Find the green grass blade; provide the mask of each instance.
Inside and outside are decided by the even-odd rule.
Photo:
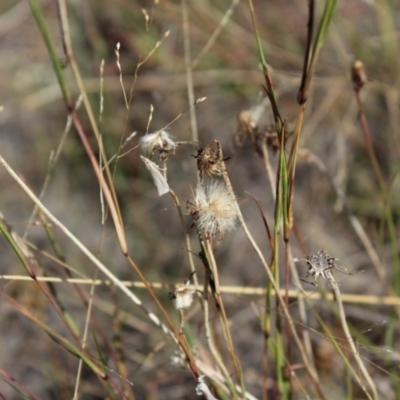
[[[69,105],[69,92],[63,71],[62,69],[59,55],[55,47],[53,40],[49,31],[42,12],[36,0],[29,0],[29,2],[32,12],[42,36],[47,48],[52,62],[53,68],[60,86],[65,103]]]
[[[317,32],[313,47],[311,59],[310,68],[312,68],[315,63],[317,57],[326,39],[327,33],[332,19],[337,5],[337,0],[328,0],[325,5],[323,13]]]
[[[19,245],[16,243],[9,230],[7,226],[0,216],[0,230],[3,234],[5,238],[15,253],[28,274],[30,276],[34,279],[35,275],[29,264],[27,263],[26,258],[22,252]]]

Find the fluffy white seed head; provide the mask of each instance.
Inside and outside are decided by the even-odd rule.
[[[194,197],[194,213],[191,211],[192,216],[196,221],[199,228],[204,230],[207,236],[211,237],[216,236],[222,237],[225,232],[233,230],[237,224],[237,207],[235,199],[226,186],[226,185],[213,179],[207,187],[200,184],[197,186]]]
[[[190,284],[190,280],[183,286],[182,286],[175,290],[175,292],[171,293],[170,294],[171,299],[173,299],[175,308],[177,310],[181,310],[186,309],[190,307],[193,301],[193,297],[195,293],[195,290],[189,288],[188,285]]]
[[[177,310],[186,309],[190,307],[193,301],[193,296],[195,292],[193,290],[185,289],[187,290],[176,292],[175,294],[174,305]]]
[[[151,156],[156,152],[163,153],[168,153],[175,150],[176,144],[169,133],[164,130],[161,130],[154,133],[147,134],[140,139],[139,142],[141,148],[144,153]]]

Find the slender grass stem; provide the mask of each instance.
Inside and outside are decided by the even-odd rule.
[[[207,342],[212,355],[223,375],[230,392],[234,399],[238,399],[234,385],[226,368],[216,347],[213,338],[210,325],[209,308],[208,301],[207,278],[206,276],[205,290],[204,293],[204,316],[206,336]]]
[[[372,379],[363,362],[356,346],[350,332],[347,322],[340,291],[339,287],[330,270],[327,270],[326,273],[328,279],[335,294],[336,301],[338,306],[339,314],[342,325],[342,327],[355,359],[360,370],[372,392],[372,398],[364,386],[362,387],[367,396],[371,399],[377,400],[379,399],[376,387]]]
[[[207,253],[214,278],[215,288],[215,293],[220,308],[220,312],[223,330],[227,345],[228,350],[235,370],[236,375],[239,381],[243,391],[242,393],[245,393],[243,376],[241,368],[235,351],[231,334],[229,324],[224,305],[220,292],[219,275],[216,263],[213,252],[211,240],[206,238],[205,245],[206,243]]]

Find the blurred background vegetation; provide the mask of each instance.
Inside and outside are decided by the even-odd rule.
[[[348,203],[360,221],[379,256],[389,282],[398,282],[396,271],[400,205],[398,172],[400,164],[399,100],[400,78],[400,4],[396,1],[353,1],[340,1],[318,62],[310,94],[300,147],[314,153],[323,161],[332,179],[345,192]],[[104,108],[100,125],[106,151],[110,157],[118,151],[122,138],[137,130],[127,149],[133,148],[147,129],[151,104],[154,108],[149,132],[161,129],[183,111],[187,110],[168,130],[178,140],[191,140],[181,3],[176,1],[70,0],[68,6],[73,49],[97,119],[100,105],[100,63],[104,59]],[[199,142],[204,146],[215,138],[222,143],[231,179],[246,220],[268,260],[272,254],[258,208],[249,193],[256,198],[272,227],[274,203],[266,170],[250,142],[237,130],[237,117],[242,111],[258,106],[264,109],[258,126],[273,126],[272,113],[261,86],[264,82],[247,1],[188,1],[189,36],[195,98],[208,97],[196,107]],[[68,116],[46,48],[27,1],[3,0],[0,5],[0,153],[37,195],[47,177],[50,155],[58,148]],[[179,324],[167,295],[172,284],[185,281],[189,275],[183,232],[175,207],[169,195],[159,198],[136,148],[119,159],[114,182],[122,210],[130,252],[148,280],[167,284],[157,294]],[[193,380],[188,371],[170,364],[175,347],[152,325],[146,316],[113,288],[96,288],[92,338],[107,359],[115,346],[122,345],[132,389],[137,399],[195,399]],[[343,293],[383,295],[387,293],[326,176],[299,157],[294,202],[295,232],[290,239],[294,256],[301,258],[324,248],[354,275],[338,277]],[[71,128],[43,199],[48,208],[121,279],[137,280],[121,253],[111,220],[102,230],[99,185],[76,131]],[[6,374],[14,377],[42,399],[72,399],[78,361],[6,301],[0,298],[0,393],[7,399],[23,398]],[[291,133],[298,114],[297,94],[300,83],[306,40],[307,2],[303,0],[253,1],[266,60],[269,65],[282,117]],[[382,398],[395,399],[399,392],[389,375],[397,375],[400,347],[399,328],[387,329],[395,316],[388,307],[354,304],[346,308],[348,318],[358,332],[373,327],[366,335],[376,357],[374,373]],[[261,399],[261,357],[263,341],[259,318],[263,313],[264,297],[237,295],[224,297],[249,391]],[[66,277],[65,267],[56,262],[42,224],[27,226],[34,205],[1,167],[0,170],[0,211],[11,228],[32,243],[45,275]],[[240,228],[215,245],[223,285],[264,287],[266,275]],[[383,196],[374,174],[358,118],[359,111],[351,82],[350,69],[355,59],[363,60],[370,80],[360,94],[377,158],[391,196],[387,203],[395,224],[394,241],[385,224]],[[0,279],[0,289],[65,336],[69,334],[34,283]],[[331,399],[341,399],[344,375],[343,361],[334,357],[331,343],[319,333],[318,322],[309,323],[322,383],[332,389]],[[169,182],[184,206],[197,180],[193,147],[180,146],[169,162]],[[63,234],[55,229],[56,239],[74,276],[94,277],[95,267]],[[87,308],[80,298],[89,296],[90,286],[81,286],[81,294],[69,284],[59,284],[56,293],[83,330]],[[45,0],[39,2],[61,60],[65,61],[56,2]],[[24,271],[4,238],[0,238],[0,275],[24,275]],[[105,399],[105,389],[92,372],[84,367],[80,390],[82,399]],[[132,88],[132,104],[127,112],[114,51],[119,41],[123,83],[128,94]],[[194,336],[202,335],[201,312],[194,310],[189,316]],[[66,63],[64,71],[74,102],[79,94],[70,66]],[[325,304],[318,310],[334,331],[338,322]],[[83,107],[78,113],[88,137],[97,148]],[[171,32],[137,72],[138,61],[144,60],[167,31]],[[124,382],[110,360],[108,374],[119,384]],[[155,310],[146,291],[136,291],[151,310]],[[387,360],[382,349],[390,343],[393,359]],[[219,27],[228,9],[233,11],[226,25]],[[307,266],[298,264],[299,275],[305,277]],[[276,168],[277,155],[270,151],[271,163]],[[202,52],[214,33],[215,39],[207,51]],[[322,2],[317,2],[317,15],[322,13]]]

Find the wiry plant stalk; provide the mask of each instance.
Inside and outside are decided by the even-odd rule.
[[[188,258],[191,273],[192,273],[194,283],[195,283],[196,292],[198,288],[199,287],[198,278],[196,274],[195,273],[196,271],[193,258],[193,254],[191,250],[191,244],[189,235],[187,230],[186,227],[182,210],[178,197],[172,189],[171,190],[171,187],[169,192],[175,203],[178,213],[179,217],[184,233],[185,237],[185,241]]]
[[[366,394],[370,399],[378,400],[379,399],[376,387],[372,379],[363,362],[356,346],[350,332],[346,319],[346,315],[344,309],[340,291],[339,287],[330,270],[326,270],[325,272],[328,280],[335,294],[335,297],[338,307],[339,314],[342,325],[343,330],[345,334],[347,342],[349,343],[353,355],[361,372],[369,386],[372,392],[372,397],[368,392],[364,385],[361,384],[362,388]]]
[[[208,259],[210,263],[212,270],[215,286],[215,294],[219,307],[221,318],[223,330],[228,349],[235,371],[237,377],[239,381],[242,388],[242,393],[245,393],[244,381],[242,372],[240,364],[235,351],[231,334],[228,320],[223,302],[221,295],[219,281],[219,276],[218,271],[213,252],[211,240],[210,238],[206,238],[206,246]]]
[[[210,325],[209,309],[208,298],[208,291],[207,286],[208,288],[207,275],[206,278],[204,296],[204,312],[205,332],[208,346],[213,357],[223,375],[230,392],[234,399],[238,399],[238,397],[234,384],[231,379],[229,372],[228,372],[216,347],[214,342]]]
[[[186,72],[187,84],[188,99],[190,104],[193,104],[195,99],[194,92],[193,77],[193,73],[191,64],[190,47],[189,21],[187,0],[181,0],[182,17],[183,21],[184,43],[185,65]],[[192,139],[194,142],[198,142],[198,133],[196,111],[196,107],[190,107],[190,118],[192,135]]]
[[[40,193],[38,197],[39,199],[43,198],[45,194],[49,184],[52,177],[57,163],[67,138],[71,129],[72,123],[72,119],[68,115],[66,124],[62,136],[55,153],[52,152],[50,158],[49,162],[48,171]],[[33,211],[29,218],[26,229],[23,236],[24,241],[27,237],[29,229],[38,211],[38,207],[34,207]],[[79,96],[74,106],[75,111],[79,110],[82,103],[82,96]]]
[[[92,309],[94,295],[96,286],[92,284],[90,291],[88,307],[86,317],[84,330],[82,340],[82,350],[86,349],[86,345],[89,328]],[[81,380],[81,375],[83,363],[82,359],[80,359],[78,365],[76,380],[74,390],[73,400],[78,400],[79,396],[78,395],[80,382]],[[96,268],[94,279],[98,278],[97,277],[97,270]]]
[[[105,168],[108,184],[104,178],[87,137],[77,116],[70,104],[66,103],[67,109],[82,141],[84,147],[92,164],[95,173],[102,189],[112,216],[122,253],[127,255],[127,245],[122,218],[116,193],[112,183],[113,181],[110,169],[109,168],[105,151],[103,146],[100,147]],[[70,35],[67,8],[65,0],[58,0],[58,4],[63,42],[65,52],[74,74],[77,83],[94,133],[97,141],[100,142],[100,134],[93,111],[88,98],[78,66],[75,59]]]

